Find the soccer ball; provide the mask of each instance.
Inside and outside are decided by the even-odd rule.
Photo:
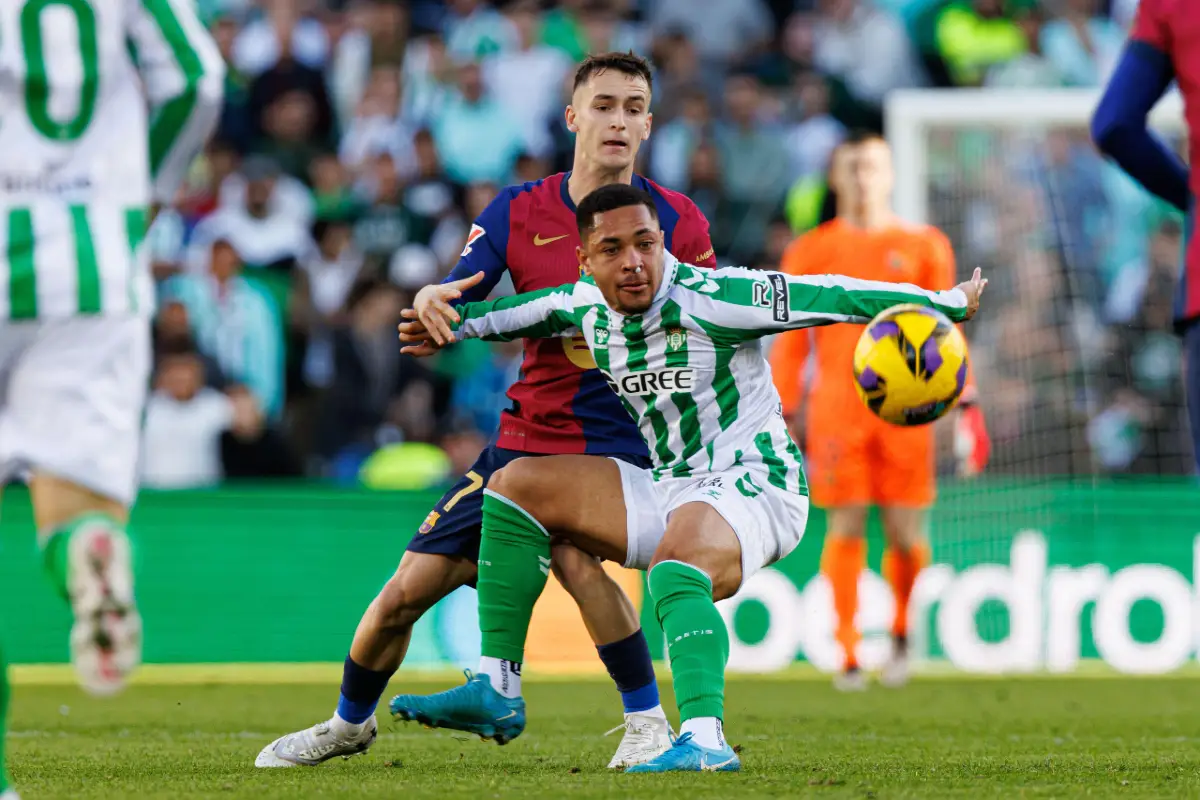
[[[927,307],[906,304],[892,307],[876,316],[863,331],[855,350],[853,361],[855,387],[864,404],[881,419],[897,425],[912,426],[927,424],[941,417],[956,404],[963,390],[967,373],[968,357],[966,342],[957,327],[942,313]]]

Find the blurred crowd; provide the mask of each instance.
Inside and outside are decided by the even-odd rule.
[[[562,120],[573,66],[588,52],[631,49],[653,60],[655,132],[641,154],[639,172],[691,196],[709,219],[719,263],[776,268],[784,246],[832,212],[824,177],[831,151],[851,128],[883,129],[882,103],[889,90],[918,86],[1092,87],[1103,81],[1120,51],[1136,0],[513,0],[198,0],[230,69],[219,131],[148,238],[159,292],[154,390],[147,412],[144,483],[156,487],[203,486],[232,477],[314,476],[394,487],[425,487],[466,469],[497,425],[505,391],[520,371],[521,346],[468,343],[423,363],[398,356],[394,322],[417,288],[442,278],[457,260],[471,222],[503,186],[570,169],[574,143]],[[931,220],[952,235],[961,264],[989,269],[997,301],[978,330],[975,355],[994,434],[997,470],[1183,472],[1178,345],[1170,335],[1169,297],[1181,236],[1178,222],[1094,153],[1083,130],[1016,136],[977,130],[937,130],[931,143]]]

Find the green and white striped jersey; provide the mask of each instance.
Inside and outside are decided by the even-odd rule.
[[[0,0],[0,320],[50,319],[85,314],[149,313],[152,303],[152,288],[143,241],[150,203],[170,204],[184,173],[216,122],[223,94],[224,65],[215,44],[196,16],[190,0]]]
[[[962,290],[928,291],[913,285],[861,280],[833,275],[799,276],[740,268],[705,270],[682,264],[667,253],[663,281],[648,312],[628,317],[609,307],[595,283],[587,277],[575,284],[460,306],[456,337],[505,341],[517,338],[542,338],[583,334],[598,366],[639,427],[654,461],[654,479],[697,477],[743,465],[779,489],[807,495],[800,451],[788,434],[768,364],[761,351],[760,337],[784,330],[837,323],[864,323],[896,304],[913,303],[935,308],[955,321],[964,320],[968,301]]]

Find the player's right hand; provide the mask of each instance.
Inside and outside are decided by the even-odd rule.
[[[484,277],[484,272],[478,272],[470,277],[441,284],[435,284],[424,287],[417,294],[414,300],[414,308],[416,316],[435,343],[440,346],[454,342],[454,336],[450,324],[460,322],[460,317],[449,302],[462,297],[462,292],[480,283]]]
[[[959,284],[956,288],[964,292],[967,298],[967,310],[965,316],[966,319],[971,319],[978,310],[982,293],[989,280],[982,278],[981,269],[977,267],[974,271],[971,279],[966,282]]]
[[[404,345],[401,349],[401,353],[418,357],[426,357],[434,355],[441,349],[442,345],[436,342],[431,332],[419,318],[415,309],[403,309],[402,316],[406,321],[398,324],[399,339]]]

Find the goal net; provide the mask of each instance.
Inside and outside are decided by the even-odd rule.
[[[1099,97],[1094,91],[931,90],[894,93],[886,106],[887,133],[895,153],[897,211],[904,219],[936,225],[953,241],[962,280],[978,265],[990,280],[984,310],[966,329],[994,449],[987,475],[973,482],[945,479],[930,526],[935,565],[923,575],[914,601],[915,649],[965,668],[998,671],[1073,668],[1091,649],[1107,572],[1129,564],[1180,562],[1176,540],[1161,542],[1144,535],[1148,485],[1162,486],[1162,476],[1185,477],[1192,465],[1180,368],[1181,348],[1171,329],[1171,304],[1180,256],[1182,219],[1101,158],[1089,141],[1088,123]],[[1174,633],[1168,612],[1131,601],[1130,647]],[[1182,106],[1173,96],[1157,107],[1151,123],[1174,146],[1183,145]],[[1191,550],[1181,560],[1191,575]],[[1105,574],[1081,568],[1098,564]]]

